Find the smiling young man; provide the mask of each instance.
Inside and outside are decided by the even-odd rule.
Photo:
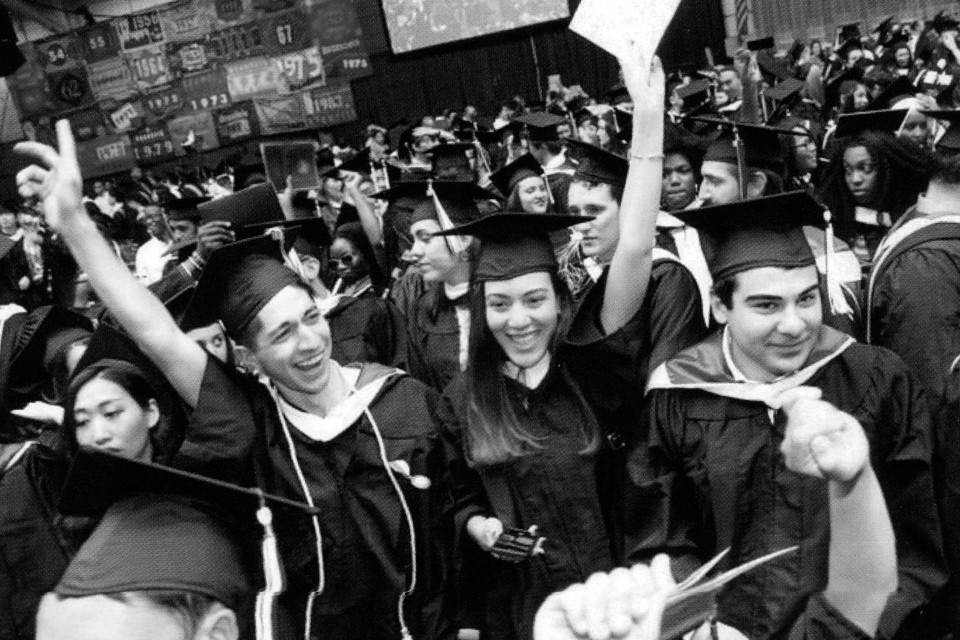
[[[40,198],[48,224],[63,237],[111,313],[166,377],[193,413],[176,465],[247,486],[254,486],[316,506],[323,515],[305,523],[277,523],[277,537],[289,587],[280,602],[302,636],[305,628],[326,638],[396,638],[409,631],[418,637],[451,638],[443,588],[445,568],[444,521],[440,514],[446,486],[434,406],[440,400],[436,393],[398,371],[378,365],[342,367],[331,359],[331,333],[305,282],[282,262],[282,245],[268,235],[228,245],[212,254],[194,294],[201,311],[180,329],[161,302],[131,276],[99,234],[81,204],[80,170],[69,122],[57,122],[59,152],[42,144],[24,144],[18,149],[38,161],[18,175],[20,194]],[[183,331],[220,319],[231,337],[250,349],[261,376],[257,379],[242,377],[209,355]],[[238,192],[237,207],[249,207],[250,193]]]
[[[826,486],[787,468],[781,455],[787,421],[777,399],[781,392],[804,385],[822,390],[822,399],[856,419],[869,439],[871,459],[891,515],[897,543],[898,588],[887,603],[878,630],[861,630],[863,637],[893,637],[898,628],[917,624],[910,616],[931,599],[946,577],[930,464],[932,446],[930,420],[919,388],[902,361],[888,351],[854,343],[854,339],[823,324],[817,266],[802,227],[823,223],[823,209],[803,191],[677,214],[686,222],[712,238],[717,248],[709,266],[714,277],[713,311],[724,327],[702,342],[678,354],[654,372],[648,385],[650,445],[635,451],[630,469],[637,488],[627,509],[633,560],[647,562],[658,553],[669,553],[684,573],[723,548],[732,548],[725,562],[731,567],[784,547],[799,545],[801,551],[761,567],[734,582],[718,599],[719,621],[753,639],[784,638],[811,598],[826,587],[829,549],[829,502]],[[823,627],[836,629],[837,619],[828,608],[819,613]]]

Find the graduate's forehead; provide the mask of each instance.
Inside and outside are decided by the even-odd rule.
[[[59,598],[50,593],[42,599],[37,618],[36,640],[189,640],[188,631],[177,616],[161,609],[141,596],[132,594],[120,597],[111,597],[100,595],[77,598]]]
[[[268,333],[286,323],[299,322],[307,312],[316,309],[316,305],[311,297],[304,288],[290,285],[283,288],[256,314],[260,325],[260,334]]]
[[[740,272],[733,276],[736,282],[736,286],[734,295],[735,299],[747,299],[753,297],[793,298],[813,288],[817,288],[819,283],[817,266],[813,265],[790,269],[778,267],[758,267]]]

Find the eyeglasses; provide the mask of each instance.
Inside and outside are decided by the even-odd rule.
[[[328,268],[334,270],[340,267],[350,268],[356,265],[360,258],[352,254],[346,254],[340,257],[331,257],[328,262]]]

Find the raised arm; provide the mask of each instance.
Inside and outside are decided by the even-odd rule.
[[[98,231],[82,204],[82,179],[73,137],[68,120],[59,120],[56,125],[59,152],[49,146],[34,142],[23,142],[14,147],[16,151],[30,157],[37,162],[17,173],[19,195],[41,199],[47,224],[63,238],[81,269],[87,273],[90,283],[110,311],[146,354],[159,368],[184,400],[193,407],[196,403],[206,363],[206,355],[202,348],[183,333],[158,298],[135,279]]]
[[[809,389],[794,389],[784,406],[788,420],[782,447],[787,467],[796,472],[825,479],[828,483],[830,520],[829,565],[828,581],[823,594],[824,599],[841,614],[871,637],[875,635],[888,599],[897,589],[897,557],[894,530],[881,488],[870,462],[868,441],[862,427],[856,419],[825,402],[813,398]]]
[[[626,324],[638,311],[645,297],[650,276],[653,246],[655,241],[655,221],[659,210],[663,159],[663,130],[665,79],[660,61],[656,57],[652,62],[642,59],[638,43],[634,43],[632,58],[620,60],[625,82],[634,105],[632,142],[629,153],[629,170],[620,207],[619,220],[620,236],[609,270],[600,317],[605,333],[610,334]]]

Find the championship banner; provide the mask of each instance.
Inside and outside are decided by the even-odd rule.
[[[85,69],[78,67],[72,69],[47,73],[47,78],[50,88],[50,93],[54,100],[55,110],[64,110],[92,104],[95,100],[88,81]]]
[[[275,96],[289,93],[289,86],[285,77],[274,62],[267,58],[260,57],[232,62],[225,65],[228,90],[231,99],[236,102],[260,96]]]
[[[84,177],[95,177],[131,170],[135,165],[135,160],[130,139],[126,134],[117,134],[99,137],[90,141],[77,143],[78,158],[84,173]]]
[[[213,65],[213,56],[207,53],[207,43],[203,40],[175,43],[167,43],[168,64],[172,73],[176,76],[200,72],[210,69]]]
[[[70,123],[73,134],[77,141],[88,141],[108,134],[108,129],[100,109],[96,108],[86,108],[70,114],[66,117]]]
[[[84,61],[80,42],[78,38],[69,34],[44,39],[35,43],[39,57],[46,73],[54,73],[60,71],[82,68]]]
[[[309,47],[312,43],[306,14],[299,9],[292,9],[264,18],[259,21],[260,30],[265,54],[275,56],[295,52]]]
[[[171,82],[173,78],[170,70],[164,45],[152,45],[130,53],[125,56],[131,69],[133,78],[140,90],[147,90]]]
[[[241,142],[260,135],[255,107],[252,102],[246,102],[224,109],[214,111],[213,115],[219,140],[224,146],[234,143]]]
[[[183,145],[189,138],[192,131],[195,141],[195,147],[204,151],[216,149],[219,145],[216,129],[211,112],[207,111],[198,111],[198,112],[182,115],[172,119],[166,124],[177,156],[185,155],[186,151],[183,149]]]
[[[252,0],[213,0],[213,4],[217,21],[221,27],[236,23],[251,18],[253,13]]]
[[[177,43],[195,41],[205,38],[214,28],[216,21],[214,7],[210,1],[196,0],[183,0],[165,5],[158,9],[159,18],[166,43]]]
[[[166,127],[161,123],[144,127],[131,135],[134,154],[137,160],[141,162],[153,162],[166,160],[175,157],[175,146]]]
[[[310,86],[324,86],[326,82],[325,67],[317,45],[301,51],[272,58],[279,70],[286,79],[290,89],[294,90]]]
[[[228,27],[214,32],[209,35],[207,41],[207,47],[208,55],[212,56],[219,62],[225,62],[262,55],[265,49],[259,23],[253,22],[244,24]]]
[[[164,40],[163,28],[157,10],[140,13],[116,18],[112,21],[116,29],[119,38],[121,49],[125,51],[132,51],[147,46],[161,44]]]
[[[225,107],[231,104],[228,88],[226,73],[223,68],[217,68],[202,73],[182,78],[178,84],[185,107],[193,111]]]
[[[302,94],[307,117],[311,127],[324,128],[355,121],[358,117],[356,113],[352,90],[348,81],[342,80],[331,80],[326,87],[310,89]]]
[[[370,76],[373,72],[369,57],[361,41],[361,32],[355,9],[352,3],[345,0],[318,0],[307,8],[311,31],[320,47],[320,52],[324,60],[326,74],[328,78],[345,78],[350,79]]]
[[[276,134],[308,128],[308,123],[301,94],[293,94],[277,98],[259,99],[254,101],[260,132],[265,135]]]
[[[32,43],[24,43],[18,47],[28,61],[13,74],[5,78],[8,88],[21,119],[30,119],[51,113],[56,107],[53,100],[47,80],[42,70],[38,52]]]
[[[138,100],[121,104],[112,109],[107,113],[108,119],[113,126],[114,132],[126,132],[132,129],[142,126],[145,115],[145,111],[142,102]]]
[[[183,98],[180,92],[179,87],[171,85],[167,85],[158,88],[144,96],[144,105],[147,111],[155,117],[159,118],[163,118],[182,110],[184,103]]]
[[[131,71],[123,57],[118,56],[113,58],[94,63],[88,64],[88,80],[95,98],[102,101],[116,100],[121,101],[136,93],[138,89],[133,79]]]
[[[79,31],[78,38],[80,42],[83,57],[88,64],[103,62],[116,58],[120,51],[120,44],[118,35],[113,25],[109,22],[102,22],[84,28]]]

